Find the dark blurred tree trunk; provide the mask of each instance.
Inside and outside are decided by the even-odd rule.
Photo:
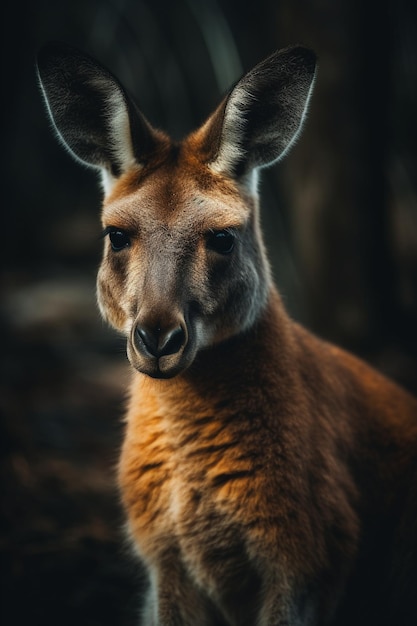
[[[363,281],[362,289],[370,319],[364,330],[369,343],[379,345],[382,337],[390,339],[398,320],[398,303],[395,286],[395,274],[388,228],[388,165],[392,142],[391,108],[392,91],[391,60],[393,45],[389,3],[384,3],[379,7],[377,17],[371,3],[361,3],[354,1],[349,4],[350,12],[349,16],[352,39],[358,45],[352,46],[352,87],[356,97],[354,111],[356,115],[357,157],[352,154],[352,162],[356,169],[355,177],[357,189],[355,195],[354,218],[358,225],[357,254]]]
[[[397,25],[411,17],[400,5],[378,5],[377,11],[371,3],[346,0],[338,2],[300,0],[280,6],[277,11],[277,21],[285,43],[297,40],[313,47],[319,54],[318,77],[310,114],[303,138],[282,168],[283,179],[293,220],[296,254],[301,260],[301,272],[307,293],[308,323],[322,335],[367,355],[396,337],[403,321],[399,304],[397,267],[394,262],[393,239],[389,230],[391,223],[390,209],[389,166],[393,145],[392,117],[402,114],[397,108],[393,113],[393,55],[400,30]]]

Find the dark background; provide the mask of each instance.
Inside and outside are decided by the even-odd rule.
[[[141,584],[140,573],[124,546],[121,515],[114,475],[121,438],[124,395],[129,376],[122,340],[102,324],[95,306],[95,273],[100,260],[99,190],[93,174],[74,163],[54,139],[37,86],[35,70],[36,49],[51,38],[66,41],[91,53],[112,70],[132,93],[151,122],[178,137],[201,123],[233,81],[274,49],[298,42],[314,48],[319,57],[318,79],[304,134],[285,162],[262,174],[263,222],[276,279],[291,314],[319,334],[348,348],[417,393],[417,24],[415,0],[398,0],[391,4],[354,0],[196,1],[128,0],[43,2],[12,3],[3,16],[3,155],[1,313],[2,344],[1,403],[2,490],[0,543],[2,571],[1,623],[7,626],[30,623],[34,626],[133,626]]]

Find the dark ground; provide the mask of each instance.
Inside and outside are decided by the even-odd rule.
[[[37,626],[81,624],[87,626],[133,625],[140,586],[139,571],[125,548],[122,528],[123,518],[115,485],[115,469],[122,432],[123,390],[128,377],[127,367],[118,342],[103,328],[95,310],[93,282],[86,281],[84,293],[77,280],[77,297],[74,296],[74,280],[57,279],[18,287],[14,276],[14,286],[5,303],[10,307],[19,307],[18,299],[28,299],[32,307],[26,319],[12,318],[18,327],[9,328],[2,346],[4,364],[0,392],[3,417],[1,428],[2,521],[0,546],[4,579],[2,583],[1,623],[9,626],[30,623]]]

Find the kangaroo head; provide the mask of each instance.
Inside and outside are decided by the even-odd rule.
[[[101,172],[104,195],[102,218],[105,240],[103,260],[98,275],[98,302],[103,315],[115,328],[126,334],[128,358],[136,369],[153,377],[170,378],[191,365],[198,351],[248,329],[256,320],[266,303],[270,284],[270,273],[259,228],[257,188],[257,170],[284,157],[300,132],[314,81],[315,55],[303,47],[290,48],[273,54],[238,81],[204,125],[179,143],[174,143],[164,134],[154,129],[135,105],[119,82],[93,59],[63,44],[48,44],[39,54],[38,71],[49,112],[60,139],[76,158]]]

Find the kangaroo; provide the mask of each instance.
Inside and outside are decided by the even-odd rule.
[[[166,134],[153,128],[115,77],[90,57],[64,44],[50,43],[40,50],[37,69],[47,108],[60,140],[76,159],[100,171],[104,195],[102,217],[105,253],[98,274],[98,304],[104,318],[126,337],[132,377],[118,477],[129,535],[148,574],[149,585],[138,620],[145,626],[277,626],[338,625],[410,626],[417,624],[417,400],[349,353],[321,340],[290,319],[274,286],[259,226],[258,170],[282,159],[295,142],[303,125],[315,78],[315,53],[299,45],[275,52],[239,80],[204,124],[180,142],[171,141]]]

